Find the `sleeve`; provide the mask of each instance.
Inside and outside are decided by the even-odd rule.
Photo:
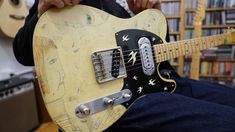
[[[19,30],[15,37],[13,41],[13,50],[15,57],[20,64],[27,66],[32,66],[34,65],[33,56],[32,42],[33,38],[34,29],[38,20],[37,13],[38,0],[35,0],[35,2],[31,9],[30,10],[28,16],[27,16],[24,24],[22,28],[20,29]]]

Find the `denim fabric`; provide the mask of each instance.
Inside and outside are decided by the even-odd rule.
[[[165,132],[218,132],[235,132],[235,89],[222,85],[200,81],[196,81],[184,78],[175,78],[178,85],[178,89],[173,94],[167,93],[153,93],[145,96],[134,103],[127,111],[119,121],[118,121],[105,131],[130,131],[141,132],[139,131],[148,132],[156,132],[160,131]]]

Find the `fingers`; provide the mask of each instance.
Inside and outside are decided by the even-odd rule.
[[[70,0],[63,0],[64,4],[67,5],[72,5],[72,1]]]
[[[76,5],[80,3],[80,0],[72,0],[72,5]]]
[[[57,8],[61,8],[65,6],[65,2],[62,0],[41,0],[46,2],[44,3],[47,4],[48,4],[56,6]]]
[[[65,7],[66,6],[74,5],[79,4],[80,0],[39,0],[38,9],[38,17],[39,17],[46,11],[50,8],[54,6],[54,7],[61,8]]]
[[[63,0],[66,6],[67,5],[75,5],[79,3],[81,1],[79,0]]]
[[[154,0],[149,0],[146,7],[148,9],[154,8],[153,7],[156,1]]]
[[[133,13],[138,14],[140,11],[141,13],[141,9],[140,6],[141,8],[141,3],[137,3],[142,1],[140,0],[127,0],[127,5],[128,3],[129,8]],[[140,7],[137,7],[138,6]]]
[[[127,0],[128,5],[130,9],[133,9],[135,4],[135,1],[133,0]]]
[[[161,10],[161,3],[162,2],[158,1],[154,3],[153,8],[156,9]]]
[[[142,10],[146,9],[147,5],[149,1],[150,0],[142,0],[142,2],[141,6]]]
[[[160,9],[160,0],[127,0],[128,5],[131,11],[132,11],[136,14],[137,14],[142,11],[146,9],[150,9],[152,8],[156,9]]]
[[[134,4],[135,8],[141,8],[142,6],[142,1],[145,1],[143,0],[138,0],[134,1],[135,3]]]

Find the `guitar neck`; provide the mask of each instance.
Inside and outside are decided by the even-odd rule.
[[[181,56],[191,53],[196,52],[212,47],[219,45],[228,43],[228,37],[230,37],[231,33],[225,33],[227,34],[216,35],[199,38],[189,39],[190,40],[185,40],[174,42],[169,43],[165,44],[158,44],[153,46],[154,48],[155,56],[155,60],[157,63],[171,59]]]

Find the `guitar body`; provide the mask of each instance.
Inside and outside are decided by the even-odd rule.
[[[157,10],[147,10],[129,19],[120,19],[98,9],[81,5],[71,7],[67,7],[63,9],[52,9],[43,14],[40,18],[35,29],[33,43],[33,47],[36,71],[44,100],[47,109],[52,119],[65,131],[100,131],[104,130],[110,126],[120,118],[136,99],[140,98],[149,93],[154,92],[159,92],[164,91],[173,92],[176,86],[175,81],[162,78],[159,72],[159,64],[155,64],[155,71],[150,75],[144,74],[141,67],[141,62],[137,52],[138,44],[137,38],[143,36],[152,38],[150,43],[163,43],[166,33],[166,21],[164,16]],[[117,78],[101,83],[97,82],[97,78],[94,63],[92,60],[95,52],[116,48],[118,47],[122,50],[113,50],[111,54],[118,52],[118,56],[123,55],[123,61],[119,64],[126,64],[122,67],[127,69],[122,71],[126,73],[125,77]],[[108,95],[122,91],[127,89],[132,97],[127,101],[100,111],[97,109],[101,109],[98,103],[94,103],[98,100]],[[77,115],[77,107],[82,104],[89,102],[93,102],[93,106],[91,111],[96,110],[100,112],[81,117]],[[131,66],[138,64],[135,68]],[[137,54],[136,58],[133,54]],[[115,94],[116,101],[118,99]],[[115,60],[114,62],[121,60]]]
[[[14,38],[19,29],[22,27],[25,21],[25,19],[28,13],[28,10],[24,1],[22,0],[0,0],[0,19],[1,17],[0,25],[1,31],[6,35],[12,38]]]

